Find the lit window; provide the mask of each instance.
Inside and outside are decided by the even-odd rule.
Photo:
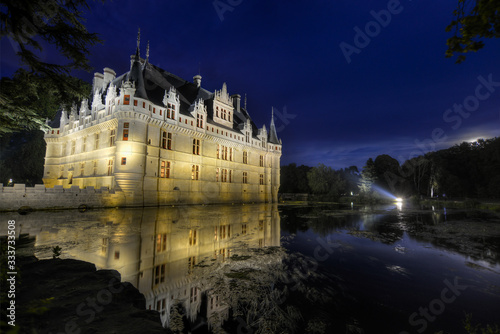
[[[197,114],[197,127],[202,128],[203,128],[203,115],[199,114]]]
[[[123,133],[123,137],[122,135],[123,141],[128,141],[129,133],[129,123],[127,122],[125,122],[123,128],[124,126]]]
[[[220,181],[219,180],[219,173],[220,169],[218,168],[216,168],[216,182]]]
[[[83,137],[82,142],[82,149],[81,147],[82,152],[86,152],[86,145],[87,137],[85,137],[87,136]]]
[[[243,162],[244,164],[248,164],[248,153],[249,152],[245,151],[243,153]]]
[[[138,101],[136,100],[134,100],[134,106],[137,106],[138,105]]]
[[[161,161],[160,168],[160,177],[163,178],[169,178],[170,176],[170,162],[168,161]]]
[[[248,132],[246,132],[245,137],[246,142],[249,143],[250,141],[250,133]]]
[[[261,174],[259,176],[259,183],[260,185],[264,185],[264,176],[265,175]]]
[[[189,235],[189,245],[191,246],[196,245],[197,241],[197,231],[195,230],[190,230]]]
[[[243,181],[241,181],[245,184],[249,183],[248,182],[248,174],[247,172],[243,172]]]
[[[260,166],[263,167],[264,165],[264,156],[262,155],[260,155]]]
[[[125,105],[129,105],[130,99],[130,95],[126,95],[124,96],[124,100],[123,104]]]
[[[121,160],[121,165],[126,165],[126,160],[127,158],[126,157],[122,157]]]
[[[165,234],[159,234],[157,235],[156,248],[156,253],[161,252],[166,250],[166,248],[167,234],[163,233]]]
[[[85,166],[85,162],[84,162],[80,164],[80,176],[84,176]]]
[[[193,154],[198,155],[200,155],[200,140],[198,139],[193,139]]]
[[[98,164],[96,160],[94,160],[93,165],[93,175],[96,176],[97,174],[97,170]]]
[[[192,180],[199,180],[199,165],[192,165]]]

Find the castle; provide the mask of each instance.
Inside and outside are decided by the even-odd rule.
[[[161,205],[179,203],[193,204],[198,203],[276,202],[280,183],[280,161],[282,146],[277,136],[273,116],[268,131],[265,126],[258,129],[249,115],[238,94],[229,95],[226,84],[219,90],[211,92],[201,87],[201,76],[196,74],[190,82],[155,66],[149,62],[149,44],[145,60],[139,56],[139,37],[136,52],[131,58],[130,70],[119,76],[110,68],[104,68],[104,73],[94,73],[91,101],[84,99],[78,109],[75,105],[69,113],[63,110],[59,119],[51,124],[52,129],[45,133],[46,151],[43,181],[46,187],[92,189],[106,189],[124,199],[118,205],[131,206]]]

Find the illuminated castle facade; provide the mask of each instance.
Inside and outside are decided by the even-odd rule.
[[[105,68],[103,73],[94,73],[92,101],[84,100],[79,108],[73,107],[69,113],[63,110],[58,124],[52,124],[52,129],[44,135],[47,146],[43,181],[47,188],[57,187],[88,189],[106,189],[116,197],[122,198],[122,205],[158,205],[178,203],[276,202],[280,181],[280,161],[282,146],[277,136],[273,118],[268,131],[265,126],[257,128],[241,101],[240,94],[229,95],[226,84],[219,90],[211,92],[201,87],[201,75],[196,75],[191,83],[149,63],[149,46],[145,60],[139,56],[139,39],[136,54],[132,56],[130,70],[119,76],[110,68]]]

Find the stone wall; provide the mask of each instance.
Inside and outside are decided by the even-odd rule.
[[[0,211],[14,211],[24,207],[28,207],[32,209],[64,209],[84,207],[90,207],[94,208],[103,207],[116,207],[125,205],[125,198],[122,192],[116,192],[105,187],[98,189],[88,186],[84,189],[80,189],[77,185],[70,188],[64,188],[58,184],[52,188],[47,188],[43,185],[36,185],[33,187],[27,187],[23,184],[15,184],[14,187],[0,187]]]

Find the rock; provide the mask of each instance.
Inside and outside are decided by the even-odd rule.
[[[33,262],[32,259],[22,263],[18,277],[18,294],[16,299],[17,311],[16,323],[21,329],[20,333],[70,333],[74,334],[99,333],[167,333],[160,323],[160,316],[158,312],[145,309],[145,298],[138,290],[129,283],[120,281],[120,274],[114,270],[102,270],[96,271],[95,265],[83,261],[67,259],[44,260]]]

